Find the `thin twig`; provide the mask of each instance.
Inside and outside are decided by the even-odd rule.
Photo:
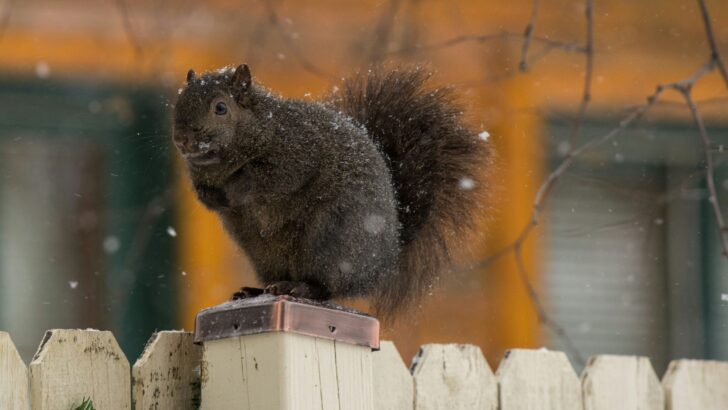
[[[696,106],[698,107],[714,105],[718,104],[723,105],[728,103],[728,96],[723,96],[721,97],[714,97],[697,100],[694,100]],[[656,105],[667,107],[688,108],[684,101],[671,100],[661,99]],[[634,106],[627,106],[626,109],[634,109]]]
[[[297,45],[295,44],[295,40],[291,34],[287,32],[285,28],[280,23],[280,19],[271,1],[267,0],[262,0],[263,5],[265,8],[270,24],[277,30],[288,49],[303,68],[310,73],[320,77],[330,79],[334,78],[334,76],[313,63],[305,57],[303,55]]]
[[[712,155],[711,142],[709,137],[703,120],[698,109],[693,100],[691,95],[692,85],[689,85],[675,88],[681,92],[692,114],[701,139],[705,157],[705,175],[707,187],[709,194],[708,199],[711,205],[718,228],[718,232],[724,256],[728,257],[728,231],[722,214],[714,179],[714,167]]]
[[[258,51],[264,49],[267,41],[270,27],[267,16],[261,16],[255,24],[252,34],[249,36],[247,50],[245,57],[248,65],[254,66],[258,61],[259,54]]]
[[[646,103],[639,106],[629,115],[620,121],[619,125],[600,138],[592,140],[572,150],[567,154],[559,165],[548,176],[537,192],[533,206],[533,211],[531,219],[515,242],[522,242],[527,236],[531,229],[537,225],[539,221],[541,211],[551,191],[559,179],[570,167],[577,157],[611,140],[617,136],[638,119],[642,118],[646,112],[652,108],[658,99],[667,89],[680,87],[691,86],[710,71],[712,64],[708,64],[701,67],[693,74],[685,80],[673,83],[661,84],[657,86],[655,92],[647,97]]]
[[[13,10],[14,10],[15,0],[6,0],[5,5],[0,16],[0,41],[4,36],[6,31],[9,26]]]
[[[522,246],[530,233],[539,223],[542,211],[555,185],[581,155],[613,139],[642,117],[651,109],[666,90],[673,89],[681,92],[692,114],[701,137],[706,158],[706,176],[711,203],[718,226],[723,251],[728,258],[728,232],[718,202],[713,173],[714,169],[711,150],[712,145],[699,112],[690,92],[695,83],[716,68],[720,71],[721,62],[719,53],[713,49],[709,60],[688,77],[680,81],[658,85],[653,93],[647,97],[646,102],[638,106],[614,128],[600,138],[591,140],[576,148],[572,148],[557,167],[549,174],[539,188],[535,196],[530,219],[513,242],[477,264],[473,269],[481,269],[513,250],[517,261],[519,274],[541,321],[561,336],[576,358],[579,352],[575,345],[569,344],[570,340],[564,329],[546,315],[537,294],[530,283],[520,254]],[[704,17],[708,38],[713,38],[708,17]],[[587,8],[587,17],[592,12],[590,4]],[[707,9],[704,9],[704,16],[707,16]],[[588,41],[594,38],[588,34]],[[698,0],[703,7],[703,0]],[[587,25],[592,27],[593,22]],[[587,0],[588,4],[593,0]]]
[[[570,138],[569,136],[570,147],[574,147],[585,118],[587,108],[591,98],[591,93],[594,62],[594,43],[593,0],[586,0],[585,5],[586,33],[585,60],[585,72],[582,96],[576,120],[572,128]]]
[[[538,16],[539,11],[540,7],[540,0],[533,0],[532,6],[532,10],[530,18],[528,23],[524,31],[523,38],[522,48],[521,53],[521,60],[519,64],[519,69],[523,72],[527,71],[528,65],[527,60],[528,52],[535,27],[535,23]]]
[[[522,33],[518,33],[506,31],[497,33],[476,35],[459,35],[449,39],[436,43],[405,49],[407,50],[395,50],[389,53],[395,55],[406,53],[418,53],[436,51],[469,42],[482,43],[497,40],[516,40],[520,41],[524,38]],[[563,50],[569,52],[582,53],[586,51],[583,46],[577,43],[565,42],[558,41],[543,37],[531,35],[531,41],[540,43],[550,48]]]
[[[135,56],[138,58],[142,56],[143,50],[139,41],[136,35],[132,26],[130,17],[128,9],[125,0],[117,0],[116,2],[118,10],[120,14],[124,31],[128,39],[134,50]]]
[[[482,269],[501,257],[511,252],[508,251],[518,252],[532,230],[539,224],[542,211],[555,185],[573,164],[577,158],[589,151],[594,149],[615,138],[635,122],[640,119],[653,107],[665,90],[673,87],[677,84],[682,84],[688,81],[695,82],[707,73],[703,66],[686,80],[676,83],[658,85],[653,93],[647,97],[646,102],[636,108],[626,117],[620,121],[618,125],[600,138],[592,140],[568,152],[562,161],[546,178],[536,193],[530,219],[513,242],[474,266],[472,269]],[[541,321],[561,336],[566,335],[563,339],[566,343],[568,337],[565,331],[560,332],[557,330],[558,324],[546,315]],[[530,298],[535,307],[541,304],[538,300],[533,298],[532,293],[529,288],[533,289],[526,276],[524,282]],[[571,349],[572,355],[576,357],[581,353],[573,346],[569,348],[567,343],[567,348]],[[542,310],[537,315],[541,316],[546,313]]]
[[[714,60],[723,79],[728,88],[728,72],[720,54],[715,37],[710,16],[705,0],[698,0],[704,27],[706,32],[706,36],[711,50],[711,60]]]
[[[522,243],[518,243],[513,249],[520,279],[522,284],[525,288],[531,301],[540,323],[548,327],[564,341],[566,350],[570,351],[579,366],[584,366],[585,362],[584,357],[564,328],[550,317],[546,312],[538,294],[530,281],[523,259],[522,252]]]
[[[375,30],[371,47],[368,58],[369,64],[374,64],[382,60],[386,53],[387,46],[389,42],[394,20],[398,12],[401,5],[401,0],[390,0],[388,5],[380,17]],[[407,50],[402,50],[405,53],[414,49],[410,46]]]

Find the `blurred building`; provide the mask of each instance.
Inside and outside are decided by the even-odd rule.
[[[170,110],[188,67],[201,71],[247,61],[256,79],[287,96],[308,99],[328,91],[345,74],[379,61],[425,64],[437,71],[434,82],[456,85],[474,129],[488,131],[499,155],[498,170],[486,170],[494,186],[490,209],[482,215],[480,235],[463,239],[462,266],[476,266],[443,279],[417,312],[384,330],[407,357],[425,342],[478,343],[494,366],[505,348],[544,346],[564,350],[564,340],[540,322],[522,283],[512,252],[495,259],[488,258],[516,239],[531,217],[533,198],[545,176],[559,164],[572,146],[607,134],[659,84],[686,78],[707,60],[709,52],[697,4],[674,1],[595,2],[595,64],[588,115],[576,139],[571,138],[584,82],[584,48],[586,27],[583,1],[541,4],[524,71],[522,67],[523,31],[531,15],[531,2],[394,0],[386,1],[192,1],[174,0],[98,2],[41,1],[0,3],[0,249],[0,329],[9,330],[27,360],[47,327],[95,327],[112,329],[133,361],[154,329],[191,328],[196,311],[222,301],[241,285],[254,283],[253,268],[226,237],[215,217],[196,203],[169,141]],[[582,157],[555,187],[540,224],[523,245],[524,266],[551,319],[562,326],[584,356],[598,352],[649,355],[660,372],[671,357],[728,358],[728,275],[700,172],[703,153],[689,114],[678,94],[669,94],[646,118],[617,138]],[[717,75],[709,75],[698,83],[694,93],[716,147],[717,177],[722,203],[728,202],[728,173],[720,145],[728,142],[725,87]],[[728,2],[708,0],[718,43],[728,54]]]

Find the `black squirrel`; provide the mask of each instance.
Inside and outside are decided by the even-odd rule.
[[[372,69],[345,80],[340,89],[319,102],[285,99],[254,82],[246,64],[233,69],[225,68],[198,76],[190,69],[186,85],[181,91],[174,110],[173,140],[188,166],[189,174],[200,201],[219,215],[228,233],[247,252],[265,289],[243,288],[232,296],[240,299],[265,292],[314,299],[356,296],[369,296],[378,315],[387,317],[411,305],[449,265],[451,249],[471,225],[473,213],[481,207],[482,181],[478,176],[491,157],[489,145],[464,124],[450,88],[429,88],[426,83],[432,74],[421,68]]]

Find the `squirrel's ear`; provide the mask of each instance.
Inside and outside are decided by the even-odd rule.
[[[235,71],[232,78],[232,85],[234,89],[239,89],[243,91],[247,90],[251,83],[251,74],[249,69],[246,64],[240,64]]]
[[[195,79],[195,71],[192,69],[190,69],[187,74],[187,75],[186,79],[187,83],[193,82]]]

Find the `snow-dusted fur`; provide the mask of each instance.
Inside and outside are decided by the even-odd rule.
[[[387,317],[412,303],[449,264],[451,236],[469,225],[481,184],[476,182],[476,169],[486,158],[485,143],[460,123],[460,110],[451,103],[450,93],[444,89],[425,89],[428,73],[418,69],[376,71],[345,81],[341,92],[323,103],[283,99],[251,81],[247,67],[241,66],[237,71],[222,70],[195,77],[192,73],[175,106],[174,139],[187,160],[190,177],[202,203],[219,215],[227,231],[249,255],[263,284],[268,285],[282,281],[303,282],[325,290],[320,297],[370,296],[379,314]],[[225,115],[215,111],[221,101],[227,108]]]
[[[379,311],[386,314],[399,311],[427,292],[437,275],[447,271],[451,262],[450,246],[460,246],[472,225],[474,212],[482,207],[484,180],[480,178],[491,159],[489,145],[463,124],[461,107],[456,106],[451,88],[429,88],[426,84],[432,74],[420,68],[403,68],[388,70],[379,68],[344,81],[343,95],[335,99],[335,106],[364,126],[384,156],[392,175],[398,209],[398,219],[401,224],[399,267],[395,280],[378,287],[374,301]]]

